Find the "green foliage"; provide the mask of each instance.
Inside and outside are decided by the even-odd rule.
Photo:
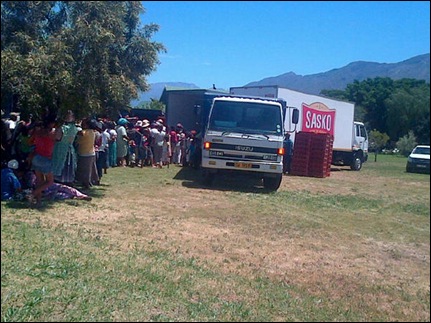
[[[346,93],[345,91],[341,90],[325,90],[325,89],[320,92],[320,95],[330,97],[336,99],[343,100],[347,100]]]
[[[374,129],[374,130],[371,131],[369,135],[369,140],[370,148],[377,152],[381,150],[387,143],[389,141],[389,137],[386,133],[382,133]]]
[[[347,97],[358,105],[365,108],[367,112],[365,121],[370,129],[376,129],[382,132],[386,132],[384,125],[385,125],[386,107],[384,104],[384,100],[389,96],[392,91],[394,81],[389,78],[384,78],[378,77],[373,79],[368,79],[361,82],[355,80],[353,84],[349,84],[346,89]]]
[[[367,79],[360,82],[356,80],[347,86],[344,92],[329,90],[323,90],[321,93],[337,99],[347,100],[355,103],[355,120],[363,121],[369,129],[373,129],[382,133],[386,133],[391,141],[395,142],[400,138],[412,131],[419,142],[425,144],[430,142],[430,84],[422,80],[408,79],[393,80],[389,78],[377,77],[373,79]]]
[[[144,12],[141,2],[133,1],[51,1],[47,2],[33,1],[8,1],[2,3],[1,36],[2,106],[11,105],[23,112],[30,110],[38,116],[47,107],[60,113],[70,109],[79,117],[97,114],[116,116],[118,111],[129,105],[131,99],[136,98],[139,91],[144,91],[148,89],[146,78],[159,64],[158,53],[165,51],[164,45],[150,40],[154,33],[158,31],[158,25],[152,24],[141,27],[139,23],[139,15]]]
[[[387,128],[391,138],[399,138],[405,135],[411,130],[413,130],[419,142],[429,143],[430,129],[430,90],[429,85],[423,83],[406,80],[401,80],[398,87],[393,92],[390,97],[386,99],[385,103],[387,107]]]
[[[377,155],[381,150],[387,143],[389,140],[389,136],[385,133],[381,133],[375,129],[370,132],[369,137],[369,146],[370,150],[373,150],[375,155],[375,163],[377,160]]]
[[[159,110],[165,113],[166,107],[164,103],[160,101],[155,99],[151,99],[151,101],[143,102],[138,105],[138,108],[143,109],[155,110]]]
[[[399,140],[396,144],[396,145],[399,150],[401,155],[406,156],[408,156],[413,149],[417,144],[416,138],[413,132],[414,131],[409,131],[408,134],[399,139]]]

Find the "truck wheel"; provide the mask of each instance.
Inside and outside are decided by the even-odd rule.
[[[202,170],[202,183],[206,186],[212,186],[214,179],[214,174],[209,172],[208,170]]]
[[[276,176],[278,177],[264,177],[263,180],[263,184],[264,188],[274,191],[275,191],[280,187],[282,180],[282,175],[280,174]]]
[[[351,167],[350,165],[351,170],[358,171],[362,168],[362,161],[360,157],[356,155],[355,155],[352,162]]]

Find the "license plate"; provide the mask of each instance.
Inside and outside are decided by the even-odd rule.
[[[235,167],[240,168],[252,168],[252,164],[250,163],[240,163],[238,162],[234,164]]]
[[[425,165],[417,165],[418,168],[424,168],[427,166]]]

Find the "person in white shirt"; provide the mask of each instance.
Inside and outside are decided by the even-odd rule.
[[[162,168],[163,147],[165,139],[166,132],[163,130],[163,126],[160,122],[156,122],[152,128],[151,127],[150,133],[154,140],[153,141],[154,166],[152,167]]]
[[[98,148],[98,157],[96,161],[97,171],[98,171],[99,181],[102,177],[103,173],[105,173],[106,175],[107,162],[109,150],[109,142],[111,137],[105,124],[101,122],[101,136],[100,145]]]

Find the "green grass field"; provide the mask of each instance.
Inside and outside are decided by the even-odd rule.
[[[398,156],[379,155],[376,163],[372,156],[360,172],[335,167],[328,178],[285,176],[278,192],[267,192],[255,181],[228,177],[216,180],[213,188],[201,187],[198,171],[173,166],[163,169],[113,168],[102,179],[102,185],[91,189],[92,202],[71,200],[44,203],[43,209],[31,209],[23,202],[2,202],[1,207],[1,318],[1,322],[54,321],[325,321],[430,321],[430,174],[412,174],[404,172],[406,159]]]

